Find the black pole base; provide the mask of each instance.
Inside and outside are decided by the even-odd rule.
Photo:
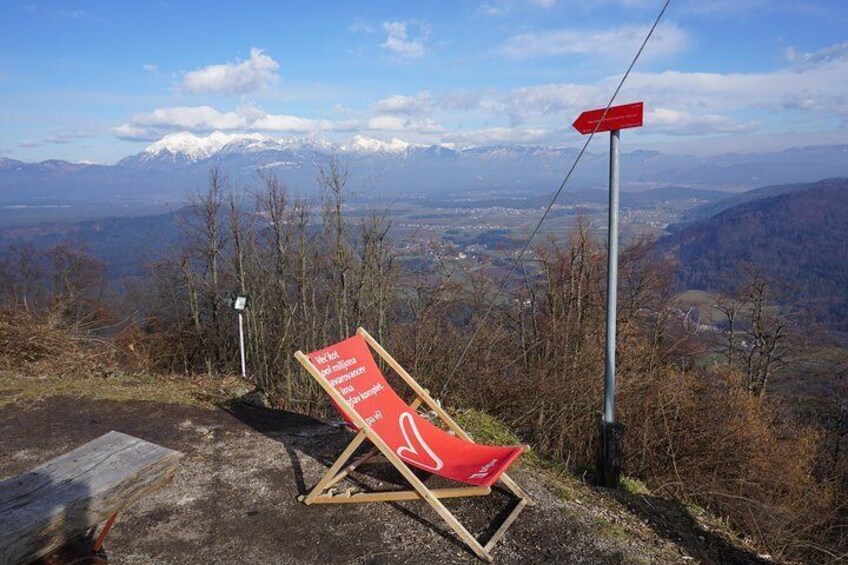
[[[598,447],[596,463],[596,485],[614,489],[619,486],[623,456],[623,440],[624,426],[619,423],[606,423],[601,417],[598,428]]]

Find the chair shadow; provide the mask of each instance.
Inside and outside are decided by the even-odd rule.
[[[705,530],[681,501],[646,495],[636,495],[620,490],[611,490],[610,493],[633,513],[647,523],[656,534],[684,548],[688,555],[694,558],[696,562],[735,565],[767,565],[775,562],[761,558],[757,554],[739,547],[719,533]]]
[[[479,539],[483,545],[494,535],[500,526],[522,501],[516,497],[506,489],[498,485],[492,487],[492,492],[489,496],[497,499],[492,501],[491,507],[496,504],[500,506],[499,510],[490,518],[486,527],[480,532]]]
[[[303,471],[295,444],[306,454],[324,464],[329,466],[326,455],[317,447],[316,442],[304,441],[297,441],[299,437],[308,438],[323,435],[327,425],[316,419],[307,416],[285,411],[257,406],[237,399],[220,405],[221,409],[254,430],[282,444],[291,462],[298,496],[307,492]]]
[[[291,463],[298,496],[307,495],[313,486],[307,486],[299,457],[302,453],[329,468],[355,435],[348,427],[342,424],[328,428],[328,424],[311,417],[276,409],[262,407],[238,400],[219,406],[233,417],[260,433],[283,444]],[[376,492],[375,484],[384,485],[388,484],[405,489],[411,488],[401,474],[389,462],[360,465],[355,472],[344,479],[356,487],[368,492]],[[470,555],[474,555],[471,550],[440,523],[436,523],[397,502],[389,501],[388,504],[405,516],[426,527]],[[513,506],[509,505],[479,536],[483,543],[493,535],[499,525],[512,510]],[[426,484],[434,482],[434,475],[412,468],[413,473]],[[350,462],[371,449],[371,443],[365,442],[351,457]],[[492,490],[508,498],[506,491],[497,487]]]

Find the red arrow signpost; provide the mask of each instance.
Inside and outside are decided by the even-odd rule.
[[[623,438],[623,426],[614,421],[616,319],[617,302],[618,253],[619,201],[619,142],[621,129],[643,126],[643,102],[635,103],[587,111],[580,114],[572,126],[582,134],[592,134],[603,131],[610,131],[610,188],[609,205],[607,307],[604,409],[598,432],[599,436],[597,460],[598,483],[608,487],[617,487],[620,480]]]
[[[643,102],[635,103],[611,107],[608,110],[604,108],[582,112],[572,126],[582,134],[588,134],[596,132],[610,131],[643,126]]]

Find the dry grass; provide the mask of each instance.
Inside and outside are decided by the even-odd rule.
[[[204,376],[154,375],[137,370],[137,364],[127,364],[120,342],[95,339],[81,327],[64,323],[61,317],[48,312],[34,315],[24,310],[0,311],[0,407],[8,404],[35,401],[50,396],[63,395],[122,401],[134,400],[197,405],[211,405],[246,392],[249,387],[239,378],[234,376],[213,378]]]
[[[109,377],[66,377],[54,374],[34,376],[3,370],[0,374],[0,408],[6,405],[37,401],[51,396],[72,396],[119,401],[145,401],[213,407],[219,403],[239,396],[248,391],[247,385],[238,377],[217,378],[151,375],[121,375]]]
[[[5,309],[0,312],[0,369],[26,375],[54,374],[64,376],[90,373],[93,369],[108,371],[116,366],[113,347],[106,342],[93,338],[82,324],[68,324],[58,310],[34,313],[21,309]]]

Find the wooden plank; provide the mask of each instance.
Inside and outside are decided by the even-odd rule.
[[[376,456],[380,452],[375,448],[373,448],[366,453],[355,460],[342,471],[323,486],[322,490],[326,490],[334,486],[346,477],[360,466],[367,463]]]
[[[367,438],[365,430],[361,430],[323,476],[312,490],[302,501],[308,505],[330,485],[334,478],[348,460],[360,445]]]
[[[333,495],[322,495],[315,498],[313,504],[357,503],[391,501],[422,500],[422,494],[414,490],[406,490],[404,491],[391,491],[356,493],[348,495],[344,493]],[[488,487],[454,487],[456,488],[431,489],[430,492],[436,499],[481,496],[489,495],[492,490]]]
[[[484,545],[486,551],[491,552],[496,544],[506,532],[524,508],[524,507],[528,505],[528,499],[520,499],[517,505],[510,514],[504,521],[485,546]]]
[[[0,564],[28,563],[55,550],[71,538],[83,533],[118,512],[122,511],[139,499],[167,484],[176,472],[181,453],[145,441],[119,432],[112,431],[70,452],[45,463],[28,472],[0,482]]]

